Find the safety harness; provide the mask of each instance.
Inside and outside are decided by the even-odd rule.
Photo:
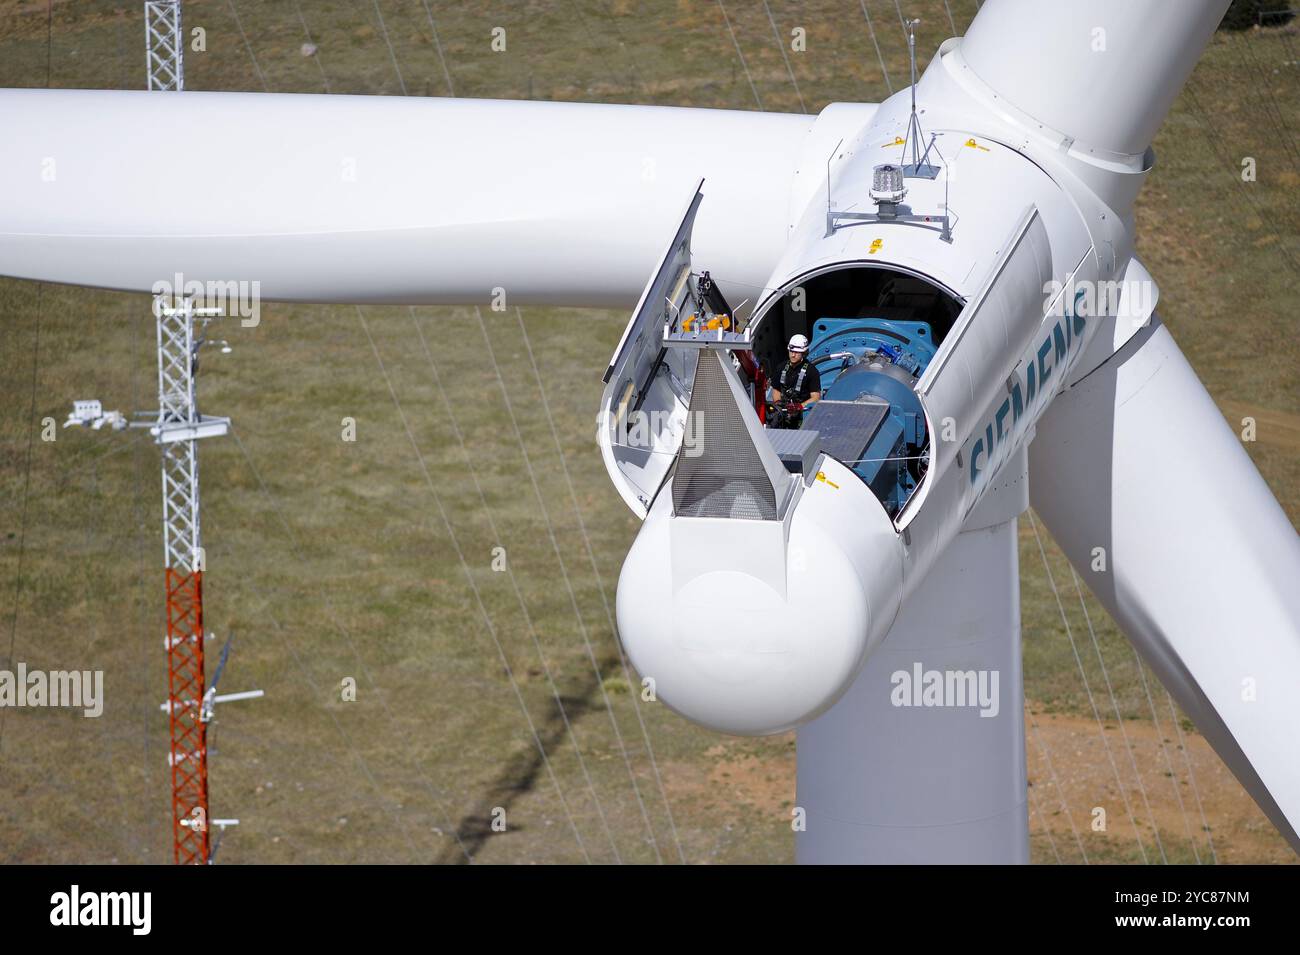
[[[799,369],[798,376],[793,386],[793,390],[797,393],[802,392],[802,387],[809,365],[807,358],[799,363]],[[783,368],[781,374],[781,389],[783,396],[789,389],[789,385],[787,379],[788,373],[792,366],[788,361]]]

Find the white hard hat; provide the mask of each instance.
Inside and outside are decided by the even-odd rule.
[[[795,334],[789,341],[788,350],[796,352],[807,352],[809,345],[807,337],[802,334]]]

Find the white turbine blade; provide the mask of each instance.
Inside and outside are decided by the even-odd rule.
[[[157,281],[260,282],[260,297],[272,300],[414,303],[487,303],[502,288],[508,304],[622,305],[634,303],[677,217],[682,194],[704,177],[708,198],[695,235],[721,281],[760,286],[784,247],[792,185],[817,117],[699,109],[481,100],[231,93],[3,90],[0,98],[0,275],[147,292]],[[861,125],[862,109],[840,109]],[[820,144],[812,168],[825,162]]]
[[[1108,361],[1057,398],[1039,423],[1030,450],[1030,499],[1078,571],[1238,779],[1291,844],[1300,847],[1300,538],[1166,329],[1158,324],[1143,330]],[[1104,558],[1105,570],[1092,570]]]
[[[1047,129],[1068,135],[1080,154],[1121,163],[1142,156],[1229,5],[1230,0],[1089,0],[1085,2],[1045,2],[1041,0],[986,0],[961,43],[960,55],[975,77],[998,94],[1000,108],[1009,103]]]

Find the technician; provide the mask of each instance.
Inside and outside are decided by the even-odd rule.
[[[788,361],[783,363],[771,386],[771,401],[779,409],[774,427],[798,428],[802,422],[804,412],[822,396],[819,372],[806,356],[809,348],[808,339],[802,334],[795,334],[788,342]]]

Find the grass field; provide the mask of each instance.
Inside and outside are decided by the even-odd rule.
[[[219,862],[791,862],[794,736],[742,741],[710,734],[631,694],[612,631],[613,585],[637,524],[610,486],[593,439],[600,375],[628,317],[621,313],[551,309],[357,308],[266,304],[259,327],[222,329],[234,353],[206,355],[200,385],[204,412],[232,416],[235,435],[202,445],[207,627],[236,643],[221,690],[264,688],[267,698],[222,709],[210,736],[213,815],[242,820],[221,842]],[[62,421],[76,396],[128,411],[155,406],[154,325],[147,297],[0,280],[0,660],[105,671],[107,710],[97,721],[54,710],[0,711],[0,862],[168,862],[170,855],[167,779],[158,452],[141,434],[63,431],[43,442],[42,419]],[[588,0],[532,2],[186,0],[186,25],[206,30],[206,51],[186,55],[188,88],[435,95],[532,98],[817,111],[833,100],[880,101],[906,77],[906,48],[894,3]],[[1160,312],[1231,423],[1256,418],[1259,438],[1246,446],[1293,521],[1300,515],[1300,390],[1297,373],[1297,36],[1273,30],[1215,37],[1155,144],[1159,161],[1139,202],[1139,253],[1161,287]],[[1046,558],[1027,519],[1021,520],[1024,653],[1034,861],[1295,861],[1290,850],[1136,658],[1098,603],[1075,590],[1070,570],[1040,524]],[[144,32],[139,3],[0,1],[0,86],[141,88]],[[912,0],[926,51],[971,19],[974,0]],[[183,143],[274,151],[277,143],[240,143],[234,131],[180,131]],[[1109,809],[1109,831],[1090,831],[1092,806]],[[1240,181],[1242,158],[1257,159],[1258,182]],[[804,27],[807,53],[777,43]],[[491,52],[493,27],[506,27],[507,53]],[[1101,710],[1099,728],[1069,638]],[[202,197],[189,197],[176,213],[202,216]],[[495,546],[505,547],[509,573],[491,569]],[[344,417],[356,419],[356,442],[340,440]],[[506,832],[491,830],[494,807],[505,809]],[[357,701],[342,702],[345,679],[357,681]]]

